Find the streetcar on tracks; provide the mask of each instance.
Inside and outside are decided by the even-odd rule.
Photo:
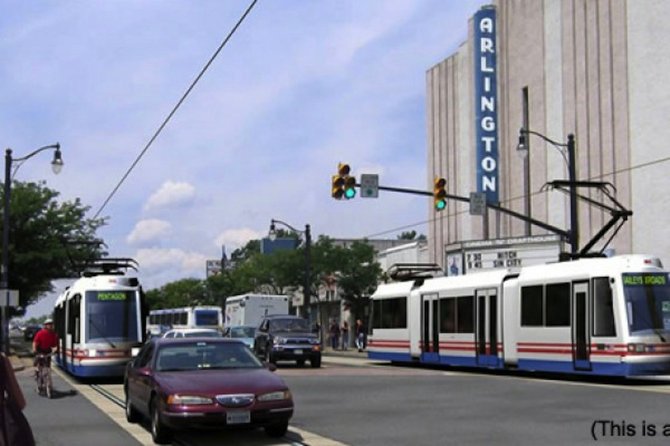
[[[54,311],[55,328],[59,339],[59,346],[55,361],[64,370],[77,377],[118,377],[123,376],[126,364],[140,348],[144,340],[147,309],[144,293],[137,277],[131,270],[136,272],[138,265],[133,259],[121,258],[108,258],[98,260],[89,264],[80,277],[57,298]]]
[[[658,258],[641,255],[623,255],[607,258],[583,258],[578,260],[446,277],[415,278],[411,280],[380,285],[371,297],[372,309],[370,323],[371,333],[368,345],[368,358],[396,362],[579,374],[630,377],[670,375],[670,278]]]

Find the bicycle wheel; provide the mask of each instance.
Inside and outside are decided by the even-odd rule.
[[[51,399],[52,397],[53,389],[50,368],[46,368],[45,373],[45,390],[47,398]]]

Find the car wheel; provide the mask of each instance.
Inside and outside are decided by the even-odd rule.
[[[282,421],[265,427],[265,431],[267,435],[274,438],[278,438],[283,436],[286,434],[288,427],[288,421]]]
[[[125,395],[125,412],[127,421],[131,423],[137,423],[140,419],[139,413],[137,411],[132,405],[130,401],[127,389],[126,388]]]
[[[312,368],[319,368],[321,365],[321,356],[310,359],[310,364]]]
[[[154,443],[159,444],[166,444],[170,442],[171,433],[169,429],[162,423],[160,415],[160,411],[158,407],[158,401],[156,397],[152,401],[150,415],[151,413],[151,432]]]

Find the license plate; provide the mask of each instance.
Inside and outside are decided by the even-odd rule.
[[[250,423],[250,411],[233,411],[226,413],[226,424],[241,424]]]
[[[301,355],[303,354],[303,350],[297,349],[292,352],[296,355]]]

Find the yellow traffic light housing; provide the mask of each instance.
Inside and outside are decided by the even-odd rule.
[[[344,198],[349,199],[354,198],[356,193],[355,189],[356,183],[355,177],[349,175],[350,171],[350,166],[345,163],[338,163],[338,174],[332,176],[331,185],[331,196],[334,198],[339,200]]]
[[[339,200],[343,198],[344,194],[344,178],[339,175],[333,175],[332,178],[331,196],[334,198]]]
[[[441,211],[445,209],[447,204],[446,199],[446,180],[441,177],[436,177],[434,181],[433,197],[434,199],[434,207],[436,211]]]
[[[351,199],[355,197],[356,193],[355,187],[356,185],[356,181],[354,176],[346,176],[344,179],[344,197],[347,199]]]

